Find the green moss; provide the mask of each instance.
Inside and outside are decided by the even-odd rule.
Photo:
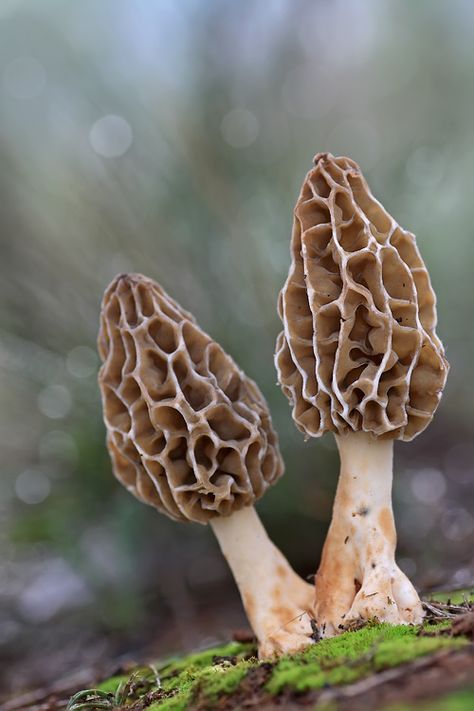
[[[426,655],[446,648],[455,649],[466,645],[467,640],[460,638],[455,639],[448,637],[416,637],[411,639],[406,637],[399,640],[393,640],[389,642],[382,642],[374,655],[373,665],[375,670],[377,671],[409,662],[418,657]]]
[[[183,658],[171,657],[156,666],[161,682],[161,688],[167,696],[147,708],[154,709],[163,709],[167,711],[180,711],[187,708],[192,697],[199,693],[213,700],[222,695],[232,693],[238,686],[250,666],[258,664],[256,658],[251,661],[247,659],[256,651],[253,645],[232,642],[206,649]],[[98,688],[103,691],[115,693],[120,684],[128,680],[131,675],[117,675],[101,683]],[[150,669],[143,666],[142,671],[149,676]],[[226,663],[225,657],[231,657],[234,664]],[[134,673],[140,674],[141,669],[139,667]],[[215,664],[213,663],[215,659],[219,661]]]
[[[433,622],[427,623],[424,625],[424,629],[431,634],[434,633],[449,629],[453,620],[447,619],[435,623]]]
[[[173,695],[150,706],[150,710],[157,709],[168,711],[181,711],[188,708],[192,698],[200,694],[208,698],[212,702],[225,695],[231,694],[237,688],[250,667],[258,664],[256,658],[246,659],[255,649],[250,645],[231,643],[202,651],[182,659],[176,659],[160,667],[160,673],[163,691]],[[214,664],[214,660],[223,657],[232,657],[233,665],[225,661]]]
[[[303,692],[329,685],[349,684],[371,673],[411,661],[416,658],[444,648],[458,648],[468,644],[467,640],[460,638],[455,639],[448,637],[417,637],[417,628],[405,626],[393,626],[382,624],[368,626],[355,632],[347,632],[334,639],[324,640],[301,654],[291,658],[282,658],[275,666],[271,677],[266,686],[268,691],[275,695],[286,689]],[[439,626],[433,626],[434,631]]]
[[[269,678],[263,691],[275,696],[285,690],[301,693],[327,686],[335,686],[349,684],[379,671],[405,663],[445,648],[457,649],[469,643],[466,638],[453,638],[447,635],[418,636],[419,628],[371,623],[356,632],[347,632],[335,638],[321,641],[300,654],[278,660],[269,671]],[[236,691],[250,670],[259,666],[253,645],[233,642],[201,651],[182,658],[172,657],[157,665],[163,696],[149,707],[149,711],[184,711],[192,707],[196,700],[210,710],[223,697],[231,695]],[[102,691],[115,692],[121,682],[126,681],[130,676],[121,675],[110,678],[99,686]],[[439,632],[449,626],[449,621],[427,626],[431,633]],[[150,679],[150,668],[143,668],[143,672]],[[441,706],[434,711],[448,711],[448,707]],[[467,711],[467,705],[458,710]]]
[[[121,675],[119,676],[115,676],[108,679],[100,684],[97,688],[102,691],[106,692],[115,693],[119,685],[123,682],[127,681],[130,677],[130,675]]]
[[[199,686],[205,696],[212,700],[214,700],[224,695],[228,695],[234,692],[248,672],[249,668],[256,665],[256,662],[243,661],[235,666],[229,668],[221,667],[215,667],[205,670],[200,677],[199,682]]]
[[[442,602],[447,602],[449,599],[451,603],[456,605],[461,604],[466,601],[474,603],[474,589],[462,589],[457,591],[447,592],[439,592],[431,593],[428,598],[430,600]]]
[[[173,696],[151,705],[147,707],[147,711],[184,711],[189,708],[193,693],[192,688],[191,687],[180,690],[180,692]]]
[[[165,664],[161,664],[159,668],[164,676],[169,676],[191,668],[195,670],[211,666],[213,661],[214,657],[236,657],[240,659],[256,650],[253,645],[247,644],[242,644],[235,642],[229,643],[206,649],[182,658],[175,658],[170,660]]]

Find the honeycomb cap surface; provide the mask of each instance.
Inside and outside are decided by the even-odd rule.
[[[380,437],[411,440],[429,424],[438,405],[449,369],[441,342],[436,334],[436,301],[427,270],[422,260],[413,234],[402,229],[373,196],[357,164],[348,158],[319,153],[304,181],[295,209],[291,245],[291,263],[287,280],[279,296],[279,313],[284,327],[277,340],[275,360],[280,386],[293,407],[292,414],[298,428],[308,436],[319,436],[328,431],[343,434],[349,431],[364,431]]]
[[[119,275],[107,289],[103,298],[98,345],[103,364],[99,376],[108,447],[116,477],[137,497],[174,519],[205,523],[215,516],[228,515],[238,509],[254,503],[283,472],[283,465],[267,405],[257,385],[249,379],[222,348],[200,329],[192,315],[183,309],[155,282],[139,274]]]

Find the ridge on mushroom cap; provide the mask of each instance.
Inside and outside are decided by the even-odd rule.
[[[364,431],[386,438],[412,439],[429,424],[439,402],[449,368],[442,345],[436,334],[436,301],[428,273],[417,248],[414,235],[402,229],[373,196],[357,164],[346,157],[335,157],[328,153],[320,153],[314,157],[314,166],[307,174],[295,207],[291,247],[291,262],[288,278],[279,296],[279,312],[284,328],[277,340],[275,360],[281,387],[293,407],[293,417],[299,429],[309,436],[319,436],[326,432]]]
[[[136,497],[175,519],[205,523],[215,516],[227,515],[254,502],[283,472],[283,465],[267,405],[257,385],[243,373],[223,349],[198,327],[193,316],[178,305],[156,282],[139,274],[117,276],[104,293],[98,342],[99,352],[103,362],[99,377],[107,435],[107,443],[115,475]]]

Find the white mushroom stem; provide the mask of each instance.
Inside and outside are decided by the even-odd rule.
[[[321,563],[316,578],[316,592],[315,615],[320,633],[324,636],[331,636],[361,621],[374,618],[395,624],[420,623],[423,615],[420,599],[412,584],[395,563],[396,533],[392,505],[393,440],[380,440],[362,432],[336,437],[341,460],[341,470],[333,510],[332,520],[324,546]]]
[[[218,517],[211,520],[211,525],[237,584],[247,616],[259,643],[259,658],[268,659],[278,655],[300,651],[312,643],[311,610],[314,594],[314,588],[299,577],[293,570],[283,555],[270,540],[254,508],[248,507],[235,512],[230,517]]]

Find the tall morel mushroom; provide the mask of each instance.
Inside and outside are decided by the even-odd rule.
[[[307,613],[312,603],[312,588],[298,577],[281,553],[269,539],[253,507],[254,502],[282,475],[283,465],[267,405],[256,384],[245,375],[219,345],[200,329],[192,316],[171,299],[157,283],[139,274],[119,275],[106,290],[103,300],[98,344],[103,364],[99,375],[108,445],[115,475],[137,498],[176,520],[210,523],[236,580],[250,622],[259,642],[259,655],[264,658],[301,649],[311,643],[311,620]]]
[[[393,439],[411,440],[429,424],[438,405],[449,367],[435,330],[436,320],[435,296],[413,235],[402,229],[373,196],[357,164],[348,158],[319,153],[306,177],[295,208],[289,275],[279,297],[279,312],[284,328],[277,341],[276,364],[281,387],[292,405],[295,424],[308,437],[317,437],[326,432],[334,432],[342,463],[331,523],[316,578],[315,614],[321,633],[329,636],[357,621],[373,618],[394,623],[418,623],[422,618],[422,606],[413,585],[395,564],[396,533],[391,503]]]

